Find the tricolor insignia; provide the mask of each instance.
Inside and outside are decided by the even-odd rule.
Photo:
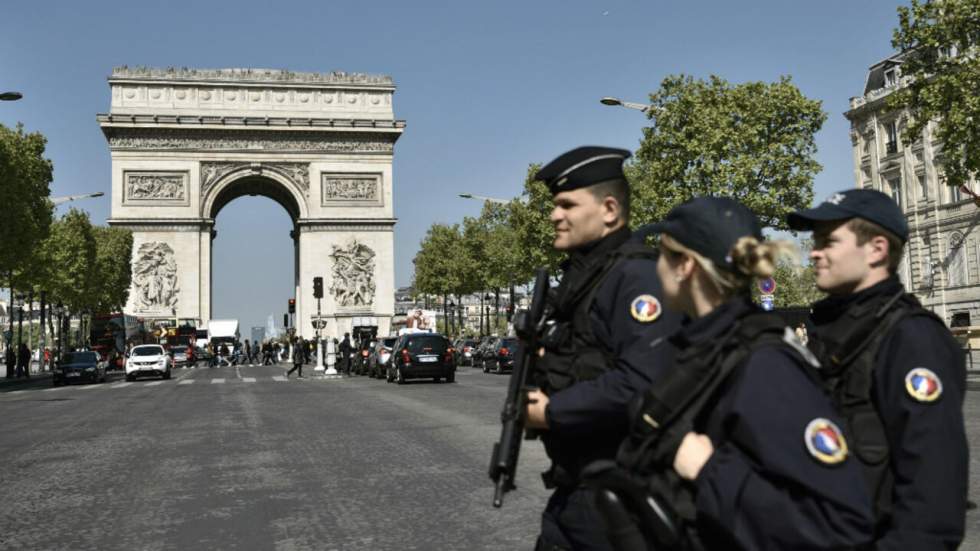
[[[839,427],[831,421],[825,418],[816,418],[807,425],[805,432],[805,445],[810,454],[820,462],[828,465],[837,464],[845,460],[848,452],[847,443]]]
[[[630,308],[630,313],[634,319],[642,323],[647,323],[655,321],[660,315],[662,310],[659,300],[652,295],[646,294],[636,297],[632,302]]]
[[[923,367],[918,367],[909,371],[905,378],[906,387],[907,391],[912,398],[921,402],[932,402],[936,400],[941,396],[943,388],[942,383],[938,376],[932,371]]]

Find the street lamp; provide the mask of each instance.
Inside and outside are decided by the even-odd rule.
[[[23,97],[20,92],[12,91],[0,93],[0,101],[14,101],[19,100]]]
[[[510,201],[504,199],[484,196],[468,193],[460,193],[458,197],[469,199],[476,199],[488,202],[499,204],[508,204]]]
[[[104,196],[104,192],[95,192],[86,194],[74,195],[55,197],[50,199],[51,203],[55,206],[57,206],[68,202],[86,198],[94,198]]]
[[[609,106],[621,106],[626,108],[638,110],[645,113],[653,110],[660,109],[655,106],[647,104],[624,101],[618,98],[606,96],[600,99],[600,103]]]
[[[455,309],[456,305],[454,301],[450,301],[448,308],[450,333],[455,335]]]

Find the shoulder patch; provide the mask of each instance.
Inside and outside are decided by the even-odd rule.
[[[821,463],[832,465],[843,462],[847,458],[848,450],[846,441],[839,427],[831,421],[825,418],[814,418],[807,426],[805,430],[805,445],[810,454]]]
[[[644,294],[635,298],[632,302],[630,308],[630,313],[635,320],[641,323],[649,323],[654,321],[659,318],[662,310],[659,300],[652,295]]]
[[[920,402],[932,402],[936,400],[941,396],[943,388],[942,383],[938,376],[932,370],[922,367],[918,367],[910,370],[905,378],[906,389],[909,395],[914,399]]]

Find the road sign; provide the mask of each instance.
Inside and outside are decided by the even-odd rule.
[[[312,325],[314,329],[325,329],[327,325],[327,321],[326,320],[322,320],[314,319],[315,320],[311,320]]]
[[[771,295],[775,293],[776,287],[776,281],[771,277],[759,280],[758,285],[759,291],[764,295]]]
[[[761,306],[763,310],[768,311],[772,311],[774,308],[773,295],[762,295],[761,300]]]

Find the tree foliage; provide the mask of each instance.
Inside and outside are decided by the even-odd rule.
[[[442,224],[434,224],[429,229],[413,261],[415,266],[414,285],[417,292],[444,296],[457,293],[465,287],[466,253],[461,232],[458,224],[450,226]]]
[[[131,264],[133,237],[131,231],[118,228],[96,226],[92,228],[96,244],[94,287],[91,291],[92,295],[92,307],[95,312],[114,312],[122,310],[127,301],[131,284]]]
[[[43,243],[41,250],[41,259],[47,265],[46,281],[40,282],[40,286],[50,292],[52,297],[64,303],[69,310],[79,312],[92,306],[92,290],[95,286],[96,270],[96,242],[88,214],[76,209],[71,209],[66,215],[52,224],[49,236]]]
[[[16,270],[23,270],[30,257],[36,254],[39,244],[48,234],[52,219],[52,205],[48,199],[53,169],[51,161],[43,157],[47,140],[39,133],[25,133],[21,124],[14,130],[0,125],[0,209],[0,269],[0,273],[6,274]]]
[[[632,185],[632,214],[634,226],[660,219],[674,206],[695,196],[730,196],[742,202],[757,214],[764,225],[785,229],[785,217],[790,211],[809,207],[813,197],[813,177],[822,168],[815,158],[816,148],[814,137],[826,118],[819,101],[806,98],[787,76],[774,83],[752,82],[733,85],[715,75],[705,80],[680,75],[665,77],[659,90],[650,95],[653,107],[647,112],[657,124],[644,130],[644,136],[635,161],[629,166],[627,175]]]
[[[942,172],[947,184],[957,186],[966,183],[980,172],[980,54],[980,0],[945,0],[941,2],[913,0],[910,6],[898,7],[899,23],[893,34],[892,46],[904,54],[900,70],[906,83],[888,98],[889,108],[908,108],[910,115],[908,129],[902,138],[907,144],[916,141],[930,120],[936,122],[934,141],[942,143]]]
[[[533,179],[534,174],[542,167],[538,164],[531,164],[528,168],[520,201],[510,202],[510,223],[514,230],[517,245],[520,256],[520,273],[524,281],[530,280],[536,268],[544,266],[554,274],[565,255],[553,248],[555,233],[550,217],[553,206],[552,195],[544,183]]]

